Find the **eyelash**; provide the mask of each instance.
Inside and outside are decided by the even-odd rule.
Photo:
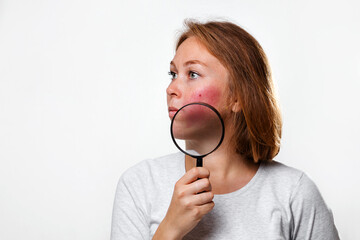
[[[171,80],[173,80],[177,78],[177,73],[173,72],[174,71],[169,71],[168,74],[169,75],[171,76]],[[200,75],[200,74],[194,71],[189,71],[188,73],[189,77],[191,74],[196,74],[198,77],[192,79],[195,79],[201,76]]]
[[[171,71],[169,71],[168,74],[169,75],[171,76],[171,80],[172,80],[176,79],[177,75],[175,72]],[[175,76],[176,76],[176,77],[175,78]]]

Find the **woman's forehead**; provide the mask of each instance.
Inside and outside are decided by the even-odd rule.
[[[173,59],[170,63],[171,66],[176,67],[184,67],[191,64],[198,64],[210,68],[218,68],[219,66],[224,67],[221,63],[218,58],[217,58],[209,52],[205,45],[200,42],[197,37],[191,37],[187,39],[179,46]]]

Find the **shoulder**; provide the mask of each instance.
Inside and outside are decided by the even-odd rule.
[[[321,196],[317,187],[313,181],[302,171],[284,164],[276,161],[262,163],[261,167],[262,175],[262,186],[269,190],[274,194],[280,199],[285,202],[290,203],[295,200],[303,199],[307,199],[316,200]]]
[[[281,187],[285,187],[285,186],[289,187],[289,191],[291,188],[291,198],[293,198],[297,195],[301,195],[304,198],[313,198],[318,195],[319,191],[315,183],[309,178],[307,174],[302,171],[284,164],[276,161],[271,161],[273,162],[264,163],[263,169],[266,174],[265,174],[269,180],[277,183],[281,183]]]
[[[266,180],[275,183],[281,183],[282,186],[286,185],[290,187],[295,187],[304,176],[306,174],[302,171],[297,169],[276,161],[273,161],[269,162],[263,162],[261,165],[261,169]]]
[[[127,206],[128,203],[134,203],[138,208],[143,210],[147,215],[151,205],[151,203],[156,202],[160,198],[170,196],[174,185],[182,173],[180,167],[184,168],[184,162],[183,164],[184,155],[180,153],[176,153],[157,158],[144,160],[127,169],[121,176],[117,185],[114,204],[117,206],[122,205]]]
[[[281,163],[274,161],[272,162],[262,164],[262,169],[264,173],[264,180],[263,184],[269,188],[276,196],[276,199],[283,201],[285,204],[284,206],[290,210],[290,215],[293,239],[307,239],[312,236],[316,239],[339,239],[337,231],[334,222],[332,213],[326,204],[317,186],[304,172]]]
[[[147,184],[158,179],[164,179],[169,175],[173,175],[177,173],[181,172],[181,167],[185,168],[184,167],[184,155],[181,152],[170,154],[156,158],[143,160],[136,164],[131,167],[124,172],[120,178],[120,182],[125,182],[131,184],[138,183],[143,184]]]
[[[309,239],[310,237],[316,239],[339,239],[336,227],[335,226],[332,211],[327,205],[318,188],[311,178],[305,173],[296,169],[274,161],[274,162],[264,164],[263,169],[266,172],[265,177],[271,184],[270,188],[276,196],[276,199],[283,201],[285,203],[284,207],[289,210],[288,214],[291,224],[292,233],[293,239]]]

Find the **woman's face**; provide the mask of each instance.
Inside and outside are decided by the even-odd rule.
[[[200,41],[195,37],[190,37],[183,42],[178,48],[174,57],[170,64],[171,83],[169,85],[167,89],[167,102],[169,114],[169,117],[172,118],[178,109],[187,104],[193,102],[204,102],[213,106],[221,113],[226,105],[228,80],[228,71],[220,62],[216,57],[212,55]]]

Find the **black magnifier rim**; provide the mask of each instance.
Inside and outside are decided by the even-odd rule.
[[[200,102],[194,102],[185,105],[178,110],[177,111],[174,115],[171,121],[171,123],[170,130],[172,139],[175,145],[179,150],[185,154],[190,156],[194,158],[203,158],[208,155],[215,151],[221,144],[223,142],[225,130],[224,122],[219,112],[212,106],[206,103]],[[176,116],[179,112],[181,110],[190,105],[202,105],[209,108],[214,112],[215,112],[218,117],[220,120],[222,128],[222,133],[221,138],[217,146],[211,151],[203,155],[197,156],[198,155],[193,155],[183,150],[177,143],[174,136],[173,131],[173,123]]]

